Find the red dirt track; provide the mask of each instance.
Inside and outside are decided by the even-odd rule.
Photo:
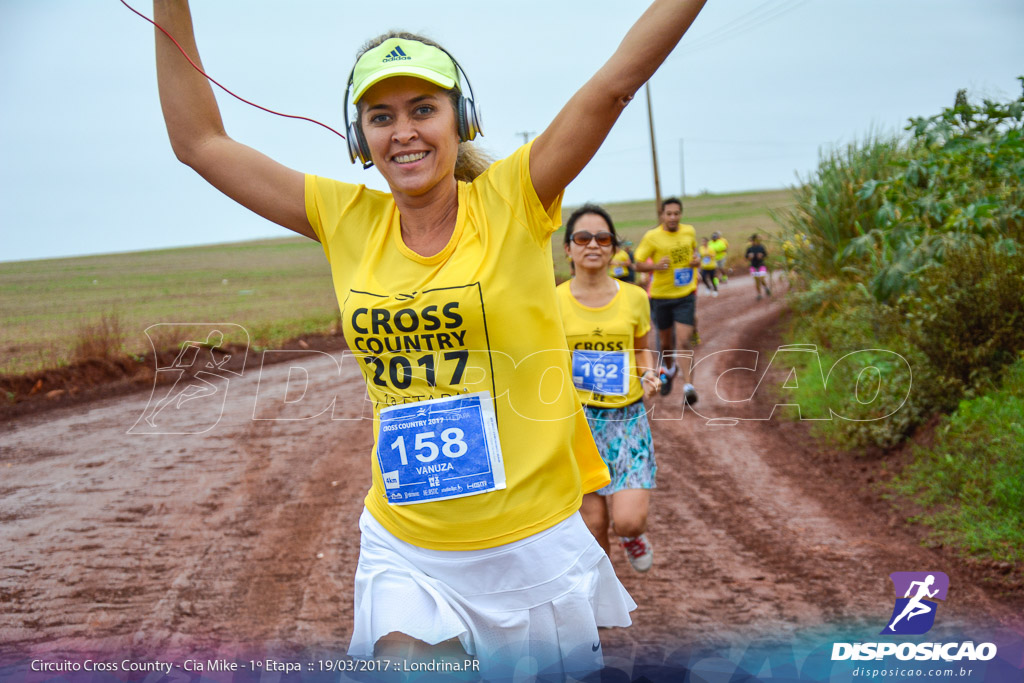
[[[201,398],[162,410],[154,427],[135,427],[151,399],[148,391],[19,417],[0,432],[0,659],[108,652],[136,655],[241,657],[256,653],[345,652],[351,627],[353,574],[358,550],[357,520],[369,479],[370,421],[362,419],[364,389],[356,368],[321,355],[301,359],[311,381],[306,396],[284,395],[290,363],[255,367],[227,379],[222,418],[203,433],[187,434],[212,424],[211,402]],[[1024,633],[1021,605],[984,590],[939,551],[927,549],[864,494],[863,481],[837,478],[808,436],[807,424],[762,420],[771,413],[771,389],[787,379],[774,371],[748,401],[776,346],[779,297],[756,304],[750,279],[736,278],[714,299],[700,293],[698,311],[701,336],[695,382],[702,399],[681,420],[681,390],[655,400],[652,425],[659,468],[649,527],[656,563],[648,574],[633,573],[621,552],[612,552],[616,569],[638,605],[631,628],[602,631],[607,654],[658,657],[684,643],[697,647],[790,636],[845,623],[881,630],[892,607],[891,571],[944,571],[950,575],[950,598],[942,607],[942,624],[983,624]],[[736,354],[708,355],[731,349],[761,350],[756,371],[724,372],[737,364]],[[329,411],[310,418],[311,406],[326,407],[337,397],[334,421]],[[715,417],[743,418],[735,426],[706,424]],[[169,388],[161,384],[154,402]]]

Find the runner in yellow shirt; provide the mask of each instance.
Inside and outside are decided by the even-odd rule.
[[[695,231],[692,225],[681,224],[682,202],[675,197],[664,200],[661,211],[661,224],[645,234],[635,252],[638,271],[652,272],[651,299],[652,318],[659,332],[663,363],[661,394],[666,395],[670,392],[674,377],[679,373],[684,383],[684,397],[687,404],[697,403],[697,393],[691,382],[692,336],[695,325],[698,256]],[[684,358],[685,362],[678,363],[676,358]],[[673,345],[673,330],[675,334],[675,345]]]
[[[624,244],[618,247],[611,259],[609,266],[609,275],[622,281],[632,283],[635,278],[635,272],[633,262]]]
[[[633,604],[578,512],[583,496],[610,480],[568,379],[569,358],[552,281],[551,234],[559,227],[562,193],[598,150],[626,104],[662,63],[700,11],[704,0],[655,0],[604,66],[574,94],[538,138],[492,164],[466,146],[481,130],[466,71],[438,44],[408,33],[389,33],[370,41],[359,56],[344,87],[350,160],[378,168],[389,192],[297,172],[227,136],[211,86],[165,36],[157,33],[157,83],[166,127],[175,155],[229,197],[262,216],[321,244],[329,264],[348,342],[373,402],[374,446],[366,456],[372,479],[359,522],[361,541],[355,580],[351,656],[425,660],[477,657],[485,679],[505,677],[527,655],[551,677],[583,676],[602,667],[599,626],[629,626]],[[190,11],[185,0],[154,1],[154,19],[198,62]],[[308,76],[321,65],[304,65],[303,80],[315,88],[336,88]]]
[[[715,251],[715,258],[717,265],[716,284],[723,284],[728,282],[728,277],[726,269],[728,242],[718,231],[712,233],[710,244],[710,248]]]
[[[701,268],[700,272],[702,281],[715,298],[718,296],[718,284],[715,275],[718,267],[716,261],[716,252],[709,245],[709,240],[705,236],[702,240],[701,246],[699,248]]]
[[[604,550],[610,552],[608,498],[611,502],[611,523],[634,570],[645,572],[653,563],[653,548],[646,533],[651,488],[655,486],[656,463],[643,398],[656,392],[660,383],[647,340],[650,327],[649,303],[645,290],[609,277],[607,267],[618,244],[612,219],[602,207],[588,204],[575,211],[566,223],[565,250],[576,265],[575,277],[557,287],[561,316],[572,357],[573,380],[583,402],[587,419],[599,450],[610,471],[611,483],[597,492],[585,494],[580,513]]]

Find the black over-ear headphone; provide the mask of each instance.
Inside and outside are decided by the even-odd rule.
[[[457,122],[457,129],[461,142],[470,141],[482,133],[479,114],[474,101],[475,96],[467,74],[451,54],[439,46],[423,43],[440,50],[449,57],[468,87],[469,97],[465,95],[460,82],[458,102],[456,106]],[[354,65],[347,82],[344,98],[344,111],[349,155],[352,162],[361,161],[365,170],[373,165],[368,144],[363,133],[357,112],[355,120],[349,121],[349,94],[353,85],[355,66]]]

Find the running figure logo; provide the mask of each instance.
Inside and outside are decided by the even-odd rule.
[[[179,351],[170,365],[156,368],[153,390],[149,401],[136,423],[127,432],[131,434],[199,434],[208,431],[218,424],[224,411],[230,376],[241,376],[242,370],[229,369],[228,364],[233,355],[228,351],[227,332],[231,337],[236,355],[240,350],[243,369],[248,349],[248,333],[245,329],[231,323],[209,324],[191,324],[159,323],[146,329],[158,363],[160,346],[155,339],[181,339],[185,333],[202,332],[199,339],[187,339],[179,343]],[[166,383],[171,385],[167,390],[161,389]]]
[[[949,584],[949,577],[941,572],[896,572],[889,575],[893,582],[896,595],[895,605],[887,626],[880,634],[920,635],[930,630],[934,623],[938,604],[934,599],[945,600]]]

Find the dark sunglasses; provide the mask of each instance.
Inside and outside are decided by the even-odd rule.
[[[608,246],[613,244],[613,236],[611,232],[604,231],[593,234],[587,231],[574,231],[571,236],[572,242],[580,246],[586,246],[595,238],[599,246]]]

